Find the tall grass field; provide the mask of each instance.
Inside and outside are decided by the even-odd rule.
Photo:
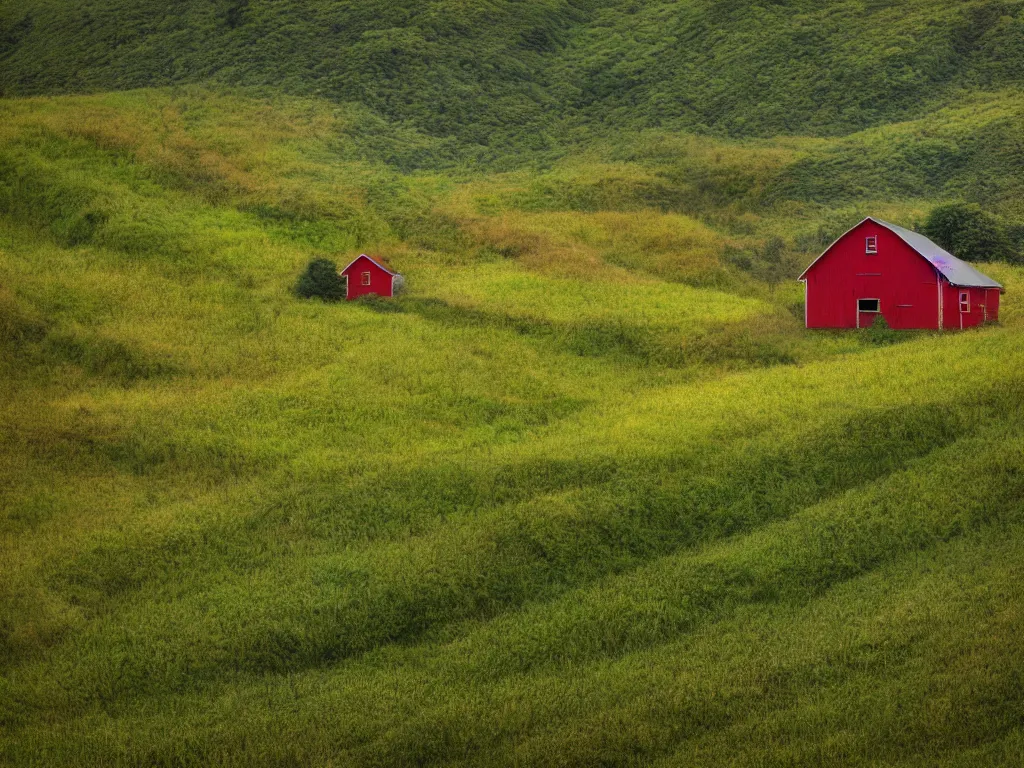
[[[150,2],[0,2],[0,766],[1021,766],[1024,762],[1024,272],[1018,257],[979,266],[1006,287],[998,322],[965,332],[805,331],[799,272],[866,214],[917,227],[938,204],[968,201],[996,217],[1018,256],[1024,245],[1024,84],[1019,78],[1021,2],[909,3],[506,2],[480,3],[185,2],[175,15]],[[335,303],[297,297],[295,281],[314,257],[346,264],[365,252],[406,277],[398,297]],[[879,37],[849,33],[866,13]]]

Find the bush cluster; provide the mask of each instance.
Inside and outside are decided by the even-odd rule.
[[[296,295],[302,298],[319,298],[325,301],[334,302],[341,300],[345,293],[343,281],[338,273],[337,266],[332,260],[321,258],[316,258],[310,261],[306,269],[299,278],[294,288]]]
[[[1006,261],[1019,262],[1022,257],[1013,246],[1006,225],[998,218],[975,204],[954,203],[933,208],[922,229],[924,234],[945,249],[962,259],[974,262]]]
[[[902,119],[966,86],[991,89],[1022,84],[1021,20],[1007,3],[985,2],[986,13],[968,13],[955,4],[926,0],[909,7],[841,0],[826,4],[761,3],[694,3],[677,0],[637,4],[468,0],[437,13],[433,5],[403,0],[366,0],[357,4],[314,0],[268,3],[226,0],[168,5],[151,0],[92,0],[88,5],[22,0],[0,14],[0,96],[82,90],[122,90],[194,82],[211,76],[225,83],[280,87],[293,94],[321,94],[339,102],[363,104],[385,119],[424,134],[395,158],[408,167],[448,162],[455,148],[476,157],[511,163],[521,150],[548,151],[569,128],[585,131],[596,125],[628,129],[663,126],[735,136],[767,136],[783,133],[835,135]],[[928,156],[945,168],[942,146]]]

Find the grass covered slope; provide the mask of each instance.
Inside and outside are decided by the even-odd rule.
[[[116,0],[10,0],[0,4],[0,94],[19,95],[112,90],[214,81],[234,85],[279,87],[290,93],[358,103],[389,120],[401,121],[434,137],[453,138],[461,148],[490,147],[482,156],[508,163],[507,148],[541,149],[564,144],[566,128],[594,131],[656,127],[741,136],[789,134],[836,135],[920,115],[956,100],[962,92],[1020,88],[1024,49],[1021,44],[1024,4],[1016,0],[916,1],[896,4],[845,0],[825,4],[804,0],[760,4],[715,0],[586,0],[421,2],[306,0],[191,0],[173,4]],[[442,141],[440,155],[455,146]]]
[[[627,145],[611,141],[542,171],[400,173],[424,137],[402,126],[367,132],[363,108],[249,92],[185,89],[4,101],[0,108],[0,568],[0,763],[21,764],[666,764],[1019,764],[1024,751],[1021,723],[1024,443],[1021,268],[995,262],[984,269],[1008,287],[999,326],[957,334],[804,333],[798,285],[763,283],[756,256],[765,239],[780,234],[795,267],[863,207],[909,224],[964,180],[991,172],[997,210],[1013,217],[1014,175],[994,170],[1014,145],[1012,97],[951,110],[926,127],[914,121],[833,140],[806,138],[736,143],[654,131]],[[295,299],[290,287],[313,255],[345,256],[378,252],[405,275],[410,290],[396,301],[331,305]],[[933,142],[959,144],[976,123],[1006,128],[955,171],[930,177]],[[861,186],[863,152],[891,147],[882,185]],[[851,191],[826,207],[813,190],[838,183]]]

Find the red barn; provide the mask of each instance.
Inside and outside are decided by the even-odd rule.
[[[340,275],[345,279],[346,289],[346,299],[351,300],[363,295],[372,294],[384,297],[392,297],[401,286],[403,282],[402,276],[392,271],[369,256],[362,254],[340,271]]]
[[[921,234],[869,217],[843,235],[809,266],[799,278],[805,285],[805,323],[807,328],[867,328],[879,314],[895,329],[935,329],[964,328],[997,319],[1002,286],[944,250]]]

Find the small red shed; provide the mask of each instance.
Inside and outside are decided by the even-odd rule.
[[[363,253],[338,273],[345,279],[346,289],[346,299],[351,300],[363,295],[373,294],[384,297],[392,297],[397,290],[402,287],[403,279],[401,275],[392,271],[376,260]]]
[[[919,233],[869,217],[844,234],[808,267],[799,278],[805,285],[805,324],[807,328],[858,328],[870,326],[877,316],[883,316],[891,327],[901,329],[934,329],[965,328],[998,318],[1001,285],[949,253]]]

